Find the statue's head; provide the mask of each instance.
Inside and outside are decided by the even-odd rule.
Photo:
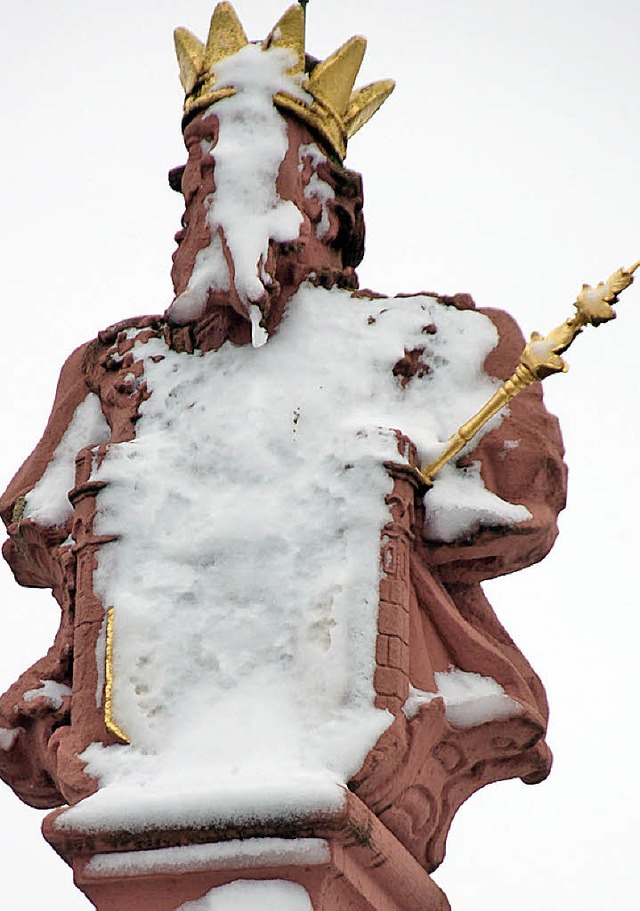
[[[185,97],[183,129],[188,158],[185,167],[176,169],[170,174],[171,185],[185,196],[185,212],[172,272],[176,297],[166,314],[170,322],[183,324],[211,319],[226,321],[226,335],[239,343],[248,340],[252,326],[254,343],[258,344],[278,325],[286,301],[305,278],[355,287],[355,269],[364,254],[364,227],[360,176],[342,167],[348,139],[371,117],[394,88],[391,81],[376,83],[354,92],[353,87],[364,54],[365,39],[354,37],[323,62],[304,55],[304,12],[298,4],[286,11],[264,43],[249,43],[232,6],[225,2],[215,8],[206,46],[185,29],[177,29],[175,38]]]

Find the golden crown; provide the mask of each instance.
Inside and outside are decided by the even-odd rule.
[[[289,49],[295,56],[295,63],[287,72],[300,78],[302,88],[313,98],[309,104],[292,94],[281,92],[274,96],[275,104],[290,111],[322,135],[340,161],[344,160],[348,140],[371,118],[395,88],[393,80],[377,81],[353,92],[353,87],[366,50],[366,38],[354,36],[322,62],[305,55],[305,21],[303,7],[296,3],[284,13],[262,44],[264,50],[274,47]],[[186,28],[177,28],[174,34],[181,82],[186,94],[184,106],[185,116],[208,106],[235,93],[232,87],[216,88],[215,66],[221,61],[236,54],[249,42],[235,10],[229,2],[221,2],[216,6],[211,20],[208,38],[205,45]]]

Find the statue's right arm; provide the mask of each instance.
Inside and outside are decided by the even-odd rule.
[[[20,517],[23,499],[41,480],[78,406],[86,397],[90,390],[85,379],[85,362],[88,345],[73,352],[62,369],[50,417],[41,439],[31,454],[17,472],[0,500],[0,514],[10,535],[1,550],[18,583],[31,587],[51,588],[61,607],[60,627],[53,644],[45,656],[24,672],[0,699],[0,775],[27,804],[42,808],[56,806],[64,802],[50,775],[51,756],[48,746],[53,730],[69,721],[72,645],[72,619],[65,594],[65,571],[60,559],[59,545],[68,537],[72,519],[59,526]]]
[[[16,473],[5,492],[0,497],[0,515],[8,529],[13,524],[17,505],[19,506],[20,498],[26,496],[36,485],[42,477],[58,446],[78,406],[86,397],[90,390],[86,381],[84,367],[89,344],[85,344],[72,353],[62,368],[51,413],[43,435],[33,451]]]

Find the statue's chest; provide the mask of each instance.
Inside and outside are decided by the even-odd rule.
[[[157,337],[135,346],[135,362],[144,366],[135,383],[145,390],[133,439],[111,444],[95,479],[107,483],[98,496],[95,529],[98,535],[118,537],[100,553],[95,581],[104,603],[115,608],[118,662],[115,707],[120,725],[136,740],[164,736],[189,688],[192,698],[235,698],[244,705],[253,686],[270,687],[270,699],[289,699],[305,688],[310,668],[325,666],[320,685],[323,701],[339,704],[351,688],[349,663],[362,664],[364,656],[349,655],[348,636],[355,614],[369,614],[366,653],[371,688],[379,575],[380,530],[388,516],[385,498],[392,485],[381,463],[397,454],[394,431],[364,421],[345,429],[338,405],[348,392],[343,377],[309,358],[273,356],[266,350],[236,349],[203,355],[175,354]],[[318,691],[318,675],[307,683]]]
[[[114,710],[117,723],[137,745],[155,749],[169,737],[185,738],[185,719],[216,711],[216,742],[234,742],[236,714],[251,715],[253,726],[273,725],[280,733],[272,742],[303,743],[309,725],[336,724],[347,706],[362,708],[364,730],[372,723],[382,528],[390,520],[386,499],[394,485],[383,464],[398,459],[397,429],[418,440],[437,435],[436,417],[424,407],[451,357],[456,328],[444,335],[437,351],[433,333],[425,333],[439,307],[434,301],[367,301],[308,289],[277,332],[262,349],[225,345],[217,352],[176,353],[157,333],[137,338],[118,366],[114,393],[129,396],[136,405],[135,438],[111,443],[94,479],[106,484],[97,497],[96,534],[115,539],[100,550],[94,582],[103,603],[114,608]],[[439,370],[417,370],[410,380],[393,368],[419,346]],[[346,734],[357,722],[345,716],[338,728]],[[209,747],[199,741],[193,748],[204,755]]]

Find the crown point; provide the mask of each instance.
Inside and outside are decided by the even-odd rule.
[[[305,52],[305,17],[302,3],[297,3],[286,10],[262,44],[262,49],[285,48],[292,52],[292,64],[288,72],[299,81],[310,97],[300,98],[297,92],[280,91],[274,95],[274,102],[279,107],[287,110],[318,132],[336,158],[342,162],[346,154],[347,140],[368,121],[391,93],[395,84],[389,80],[374,83],[354,92],[353,88],[366,50],[366,39],[361,36],[352,37],[325,60],[318,62],[311,58],[312,64],[307,72]],[[235,87],[216,88],[215,64],[236,54],[250,43],[231,3],[222,1],[214,8],[206,46],[185,28],[178,28],[175,33],[176,51],[180,67],[180,78],[186,94],[184,111],[187,116],[235,93]]]
[[[187,29],[181,27],[174,30],[174,39],[176,54],[180,70],[180,80],[186,95],[192,91],[198,79],[204,61],[205,47],[201,41]]]
[[[295,4],[285,11],[263,43],[263,49],[267,50],[271,47],[285,48],[295,53],[295,63],[288,72],[292,74],[304,72],[305,60],[305,21],[303,8],[299,4]]]
[[[341,117],[345,114],[367,45],[366,39],[361,36],[354,36],[327,58],[316,66],[309,79],[309,91],[328,105]]]
[[[394,90],[396,83],[392,80],[381,80],[363,87],[352,93],[344,118],[347,137],[350,138],[369,121]]]
[[[208,70],[218,62],[234,55],[249,43],[241,23],[231,3],[227,2],[221,2],[216,7],[212,16],[206,47],[205,58],[205,65]]]

